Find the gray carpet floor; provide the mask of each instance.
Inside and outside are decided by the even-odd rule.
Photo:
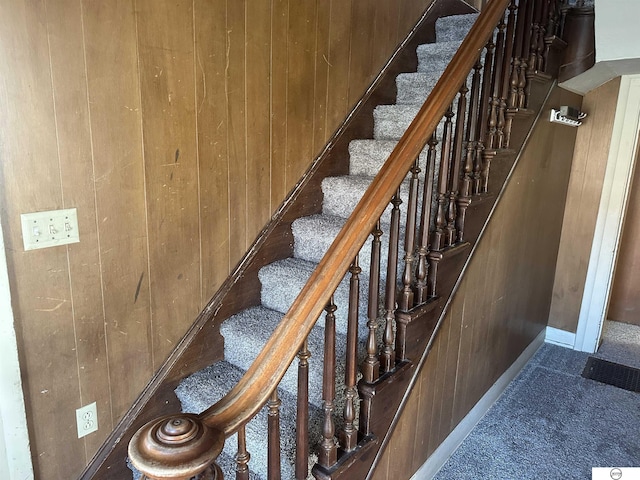
[[[545,343],[532,359],[478,424],[434,478],[439,480],[452,479],[590,479],[592,467],[623,467],[640,466],[640,394],[582,378],[581,374],[589,354]],[[612,360],[614,348],[609,346],[607,352],[597,355]],[[636,354],[640,360],[640,346],[636,344]]]
[[[640,326],[612,321],[606,321],[603,328],[602,342],[597,352],[594,356],[617,363],[637,368],[640,368]]]

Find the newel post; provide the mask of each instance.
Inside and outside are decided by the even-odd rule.
[[[134,466],[144,474],[143,478],[154,480],[187,480],[191,479],[202,480],[222,480],[223,476],[219,466],[214,463],[224,445],[224,434],[204,424],[197,414],[176,414],[162,417],[148,423],[136,432],[129,443],[128,452],[129,458]]]

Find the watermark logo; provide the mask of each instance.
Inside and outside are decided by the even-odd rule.
[[[640,480],[640,467],[596,467],[592,469],[592,480]]]

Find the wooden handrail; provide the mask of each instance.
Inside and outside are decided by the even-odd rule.
[[[303,342],[315,324],[330,297],[341,281],[381,215],[411,166],[426,144],[477,59],[499,20],[503,15],[510,0],[491,0],[472,27],[460,48],[453,58],[415,118],[372,183],[302,290],[249,369],[235,387],[223,398],[199,416],[205,424],[229,435],[253,417],[266,402],[296,356]]]
[[[199,415],[167,417],[148,424],[137,432],[129,445],[129,455],[134,465],[145,466],[148,478],[189,478],[208,469],[211,478],[220,478],[219,468],[214,464],[208,467],[206,463],[217,455],[225,438],[238,431],[271,399],[270,405],[276,416],[279,400],[273,394],[283,376],[300,351],[309,334],[354,260],[392,198],[396,207],[399,186],[433,134],[442,117],[449,109],[501,18],[510,0],[493,0],[485,7],[418,113],[378,173],[301,291],[241,380],[220,400]],[[387,328],[390,332],[385,338],[384,365],[372,363],[370,377],[377,376],[378,367],[386,372],[393,368],[396,355],[393,351],[393,316],[387,316]],[[214,454],[203,447],[204,442],[215,444]],[[389,249],[397,253],[397,238]],[[335,449],[326,455],[335,461]],[[396,259],[390,257],[389,264],[396,268]],[[347,448],[355,447],[355,435],[353,441],[348,443]],[[387,277],[396,280],[396,273],[390,272]],[[347,386],[353,390],[353,382],[351,378]],[[458,144],[462,141],[461,129],[458,135]],[[411,302],[407,301],[403,308],[409,309]],[[393,305],[395,296],[394,292],[389,300]],[[455,152],[460,156],[460,144]],[[416,205],[411,208],[415,217]],[[396,238],[400,228],[396,224]],[[456,191],[455,184],[448,190]],[[197,449],[190,447],[195,441]],[[306,470],[301,462],[300,470]],[[240,449],[244,456],[244,445]]]

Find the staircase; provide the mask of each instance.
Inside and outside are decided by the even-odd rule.
[[[224,360],[193,374],[180,383],[176,391],[184,412],[200,413],[219,400],[239,381],[295,299],[355,207],[440,77],[478,15],[471,14],[441,18],[436,23],[436,43],[418,46],[418,72],[401,74],[397,78],[397,104],[378,106],[374,112],[374,139],[353,140],[349,147],[349,175],[325,178],[322,183],[323,201],[321,214],[303,217],[293,222],[294,256],[265,266],[258,272],[261,283],[261,305],[247,309],[227,319],[221,326],[221,333],[225,339]],[[311,451],[316,452],[321,437],[322,415],[322,392],[324,333],[323,322],[319,322],[309,335],[309,386]],[[278,396],[282,402],[280,421],[282,440],[282,478],[294,478],[295,444],[295,411],[297,388],[297,366],[293,363],[280,383]],[[267,478],[267,407],[260,411],[257,419],[247,424],[247,448],[251,456],[251,478]],[[344,364],[347,329],[347,307],[349,296],[349,279],[345,278],[334,295],[337,337],[336,357],[343,360],[337,364],[336,377],[339,381],[335,391],[341,396],[344,391]],[[234,478],[237,440],[235,436],[226,441],[224,450],[218,462],[223,468],[225,478]],[[368,334],[366,313],[367,305],[361,302],[358,336],[361,354],[358,363],[362,363]],[[361,288],[368,289],[371,245],[368,241],[360,254]],[[383,231],[388,231],[391,212],[389,208],[382,217]],[[409,183],[406,179],[401,189],[403,201],[408,199]],[[386,264],[382,264],[381,285],[385,282]],[[336,411],[341,411],[344,404],[343,398],[337,402]],[[388,248],[387,236],[381,248]]]
[[[323,178],[321,212],[296,218],[292,222],[293,255],[263,265],[257,274],[260,284],[260,304],[234,312],[219,327],[225,341],[223,359],[183,379],[175,390],[183,412],[200,415],[165,418],[163,426],[140,430],[130,444],[134,463],[140,464],[141,453],[156,447],[138,447],[160,428],[172,448],[160,447],[158,453],[171,456],[175,437],[192,439],[204,432],[212,447],[198,446],[198,459],[184,463],[217,464],[206,475],[224,474],[224,478],[364,478],[386,431],[390,428],[401,398],[438,327],[438,320],[501,191],[535,117],[551,84],[551,77],[541,72],[552,63],[549,54],[558,41],[552,34],[546,35],[541,19],[553,16],[552,1],[511,3],[505,15],[495,1],[473,30],[487,30],[486,37],[473,40],[480,48],[462,53],[447,67],[478,15],[474,14],[440,18],[435,24],[436,42],[417,47],[418,72],[398,74],[396,104],[376,106],[373,112],[373,138],[350,141],[348,174]],[[308,285],[322,282],[322,263],[342,241],[343,232],[358,224],[358,215],[372,190],[376,191],[393,168],[393,160],[407,150],[404,139],[416,135],[427,96],[435,86],[435,97],[448,88],[440,79],[464,63],[465,72],[471,71],[451,104],[440,107],[438,119],[445,113],[437,127],[435,122],[418,148],[410,171],[396,169],[398,190],[380,216],[372,232],[370,222],[360,236],[373,232],[354,260],[345,254],[351,265],[326,306],[326,312],[307,334],[295,336],[286,347],[297,350],[299,362],[292,362],[274,392],[259,390],[261,406],[254,418],[226,426],[218,422],[212,431],[198,425],[224,417],[224,402],[252,388],[249,380],[267,366],[271,342],[286,342],[308,318],[291,314]],[[157,475],[153,478],[188,478],[178,472],[173,477]],[[370,458],[362,464],[355,460],[367,454]],[[538,22],[525,30],[526,19]],[[500,20],[494,37],[489,30]],[[511,128],[518,119],[523,119],[519,128]]]

